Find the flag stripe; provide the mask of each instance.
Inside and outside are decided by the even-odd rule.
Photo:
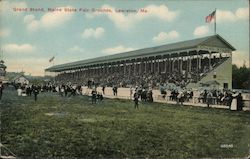
[[[53,61],[55,57],[54,56],[48,61],[51,62]]]
[[[213,18],[214,20],[215,14],[216,11],[213,11],[212,13],[207,16],[206,17],[206,22],[209,23],[212,21]]]

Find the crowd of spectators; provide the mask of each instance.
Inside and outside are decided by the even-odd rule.
[[[191,90],[171,90],[168,95],[167,94],[167,92],[162,90],[161,93],[165,99],[166,95],[167,97],[168,96],[170,101],[175,101],[178,103],[183,104],[183,102],[194,102],[191,100],[195,100],[196,97],[197,102],[200,103],[207,104],[208,108],[211,105],[222,105],[227,106],[232,110],[242,110],[243,106],[244,108],[243,100],[242,96],[240,92],[236,92],[228,90],[208,90],[196,91],[197,95],[195,98],[193,90],[189,89]],[[236,103],[232,101],[234,101],[235,99]]]
[[[178,70],[177,68],[171,72],[157,73],[149,71],[147,73],[139,74],[128,75],[121,71],[117,71],[112,73],[108,73],[103,76],[103,74],[97,74],[87,75],[82,72],[63,73],[58,75],[55,83],[49,83],[42,85],[21,85],[23,86],[18,85],[14,86],[18,89],[19,94],[25,94],[29,96],[35,91],[33,90],[39,90],[39,92],[58,92],[60,96],[73,96],[78,95],[82,93],[81,86],[86,86],[91,89],[99,87],[102,87],[102,92],[97,92],[93,90],[91,94],[92,94],[93,98],[100,94],[103,95],[105,94],[105,87],[113,87],[113,95],[117,96],[118,87],[135,88],[134,94],[135,93],[139,100],[144,101],[153,102],[153,96],[152,89],[160,89],[161,93],[164,97],[168,96],[170,101],[176,101],[179,103],[188,102],[194,98],[194,94],[192,90],[185,90],[185,86],[190,82],[195,82],[201,78],[209,72],[210,68],[207,67],[208,63],[208,59],[202,60],[202,66],[199,70],[192,68],[193,71],[188,73],[185,70],[183,71]],[[203,103],[212,104],[225,105],[230,106],[232,102],[233,97],[231,92],[227,91],[222,92],[217,90],[211,91],[205,90],[200,92],[199,97],[197,97],[198,102]],[[211,64],[212,69],[216,67],[225,60],[228,58],[225,58],[219,62],[214,59]],[[171,94],[167,95],[166,88],[162,87],[171,84],[175,87],[167,90],[171,90]],[[92,102],[96,102],[93,99]],[[133,96],[132,94],[129,96]]]
[[[106,86],[110,87],[114,86],[121,87],[125,87],[129,88],[131,86],[135,87],[136,86],[142,86],[145,88],[149,87],[154,88],[159,88],[159,86],[165,83],[172,83],[180,87],[185,87],[188,83],[193,82],[197,82],[208,73],[210,69],[212,69],[216,67],[228,58],[223,58],[223,60],[218,61],[216,58],[211,61],[211,68],[208,67],[209,63],[206,57],[202,62],[201,68],[197,70],[197,67],[192,67],[192,71],[188,73],[185,69],[181,71],[176,68],[170,72],[166,72],[162,73],[149,71],[145,73],[141,74],[135,73],[131,74],[126,74],[122,71],[114,71],[109,73],[105,73],[105,77],[102,73],[98,74],[98,73],[90,75],[84,74],[83,72],[61,73],[56,77],[56,81],[60,84],[67,82],[75,83],[80,84],[89,85],[89,81],[90,81],[97,86]]]
[[[198,90],[194,92],[192,89],[187,90],[180,87],[176,87],[169,89],[165,87],[161,86],[160,91],[163,98],[167,100],[174,101],[178,104],[182,104],[185,102],[194,102],[195,99],[197,103],[207,104],[208,108],[211,105],[221,105],[228,106],[229,109],[242,110],[243,105],[243,101],[241,93],[234,92],[229,90]],[[41,92],[57,92],[60,96],[65,97],[69,97],[79,95],[83,95],[83,91],[84,85],[80,85],[68,83],[64,84],[49,83],[42,85],[27,85],[29,84],[21,85],[15,85],[15,87],[19,96],[34,96],[37,101],[37,95]],[[138,101],[147,102],[154,102],[152,87],[144,87],[143,85],[139,85],[134,87],[132,85],[130,88],[130,99],[138,99]],[[87,83],[88,89],[92,91],[88,93],[90,93],[92,97],[92,103],[96,103],[98,101],[102,101],[103,97],[105,94],[105,86],[102,87],[102,92],[97,92],[97,84],[90,80]],[[114,85],[112,89],[113,91],[113,95],[118,96],[119,86]],[[236,105],[234,101],[234,100],[237,100]]]

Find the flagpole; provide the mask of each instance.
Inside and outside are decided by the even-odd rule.
[[[215,7],[215,11],[214,22],[214,33],[216,36],[216,9]]]

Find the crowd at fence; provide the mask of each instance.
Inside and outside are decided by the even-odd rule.
[[[185,102],[194,103],[199,103],[206,104],[208,107],[212,105],[219,105],[228,106],[229,109],[234,110],[242,110],[244,105],[242,96],[240,92],[236,92],[228,90],[204,90],[180,89],[180,87],[170,88],[172,89],[166,89],[166,87],[161,87],[160,92],[161,96],[163,100],[175,102],[181,105]],[[33,93],[36,101],[37,95],[41,92],[55,92],[59,95],[63,97],[69,97],[79,95],[88,95],[92,96],[92,103],[96,103],[96,101],[102,101],[104,95],[105,97],[105,92],[106,86],[101,86],[101,90],[97,91],[97,87],[93,81],[88,81],[86,85],[78,85],[69,83],[65,84],[58,85],[50,83],[43,85],[22,85],[16,86],[18,96],[31,96]],[[149,87],[144,87],[142,85],[134,87],[131,86],[128,96],[132,99],[134,99],[136,94],[138,101],[145,102],[153,102],[155,97],[153,94],[153,89]],[[112,88],[113,93],[111,94],[114,96],[118,96],[119,88],[120,87],[114,86]]]

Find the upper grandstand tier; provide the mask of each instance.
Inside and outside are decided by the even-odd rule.
[[[227,88],[231,89],[232,85],[232,52],[236,49],[219,35],[214,35],[205,37],[171,44],[170,44],[149,48],[142,49],[113,55],[100,57],[69,63],[53,66],[44,70],[48,72],[56,72],[57,74],[55,80],[59,83],[65,83],[70,82],[72,83],[83,84],[90,80],[95,82],[98,85],[105,85],[109,86],[116,85],[123,87],[127,87],[136,85],[140,85],[144,87],[157,87],[171,83],[175,84],[176,86],[193,88],[198,87],[202,84],[213,83],[218,83],[220,88]]]
[[[219,53],[226,53],[224,52],[230,53],[236,49],[218,34],[214,35],[195,39],[180,42],[163,45],[154,47],[147,48],[121,53],[116,54],[107,56],[103,56],[95,58],[84,60],[68,63],[53,66],[46,69],[45,71],[50,72],[60,72],[72,70],[82,68],[93,66],[97,64],[112,63],[110,62],[124,61],[134,59],[148,58],[155,57],[158,59],[160,56],[164,55],[165,58],[166,56],[173,57],[182,57],[194,55],[198,54]]]

